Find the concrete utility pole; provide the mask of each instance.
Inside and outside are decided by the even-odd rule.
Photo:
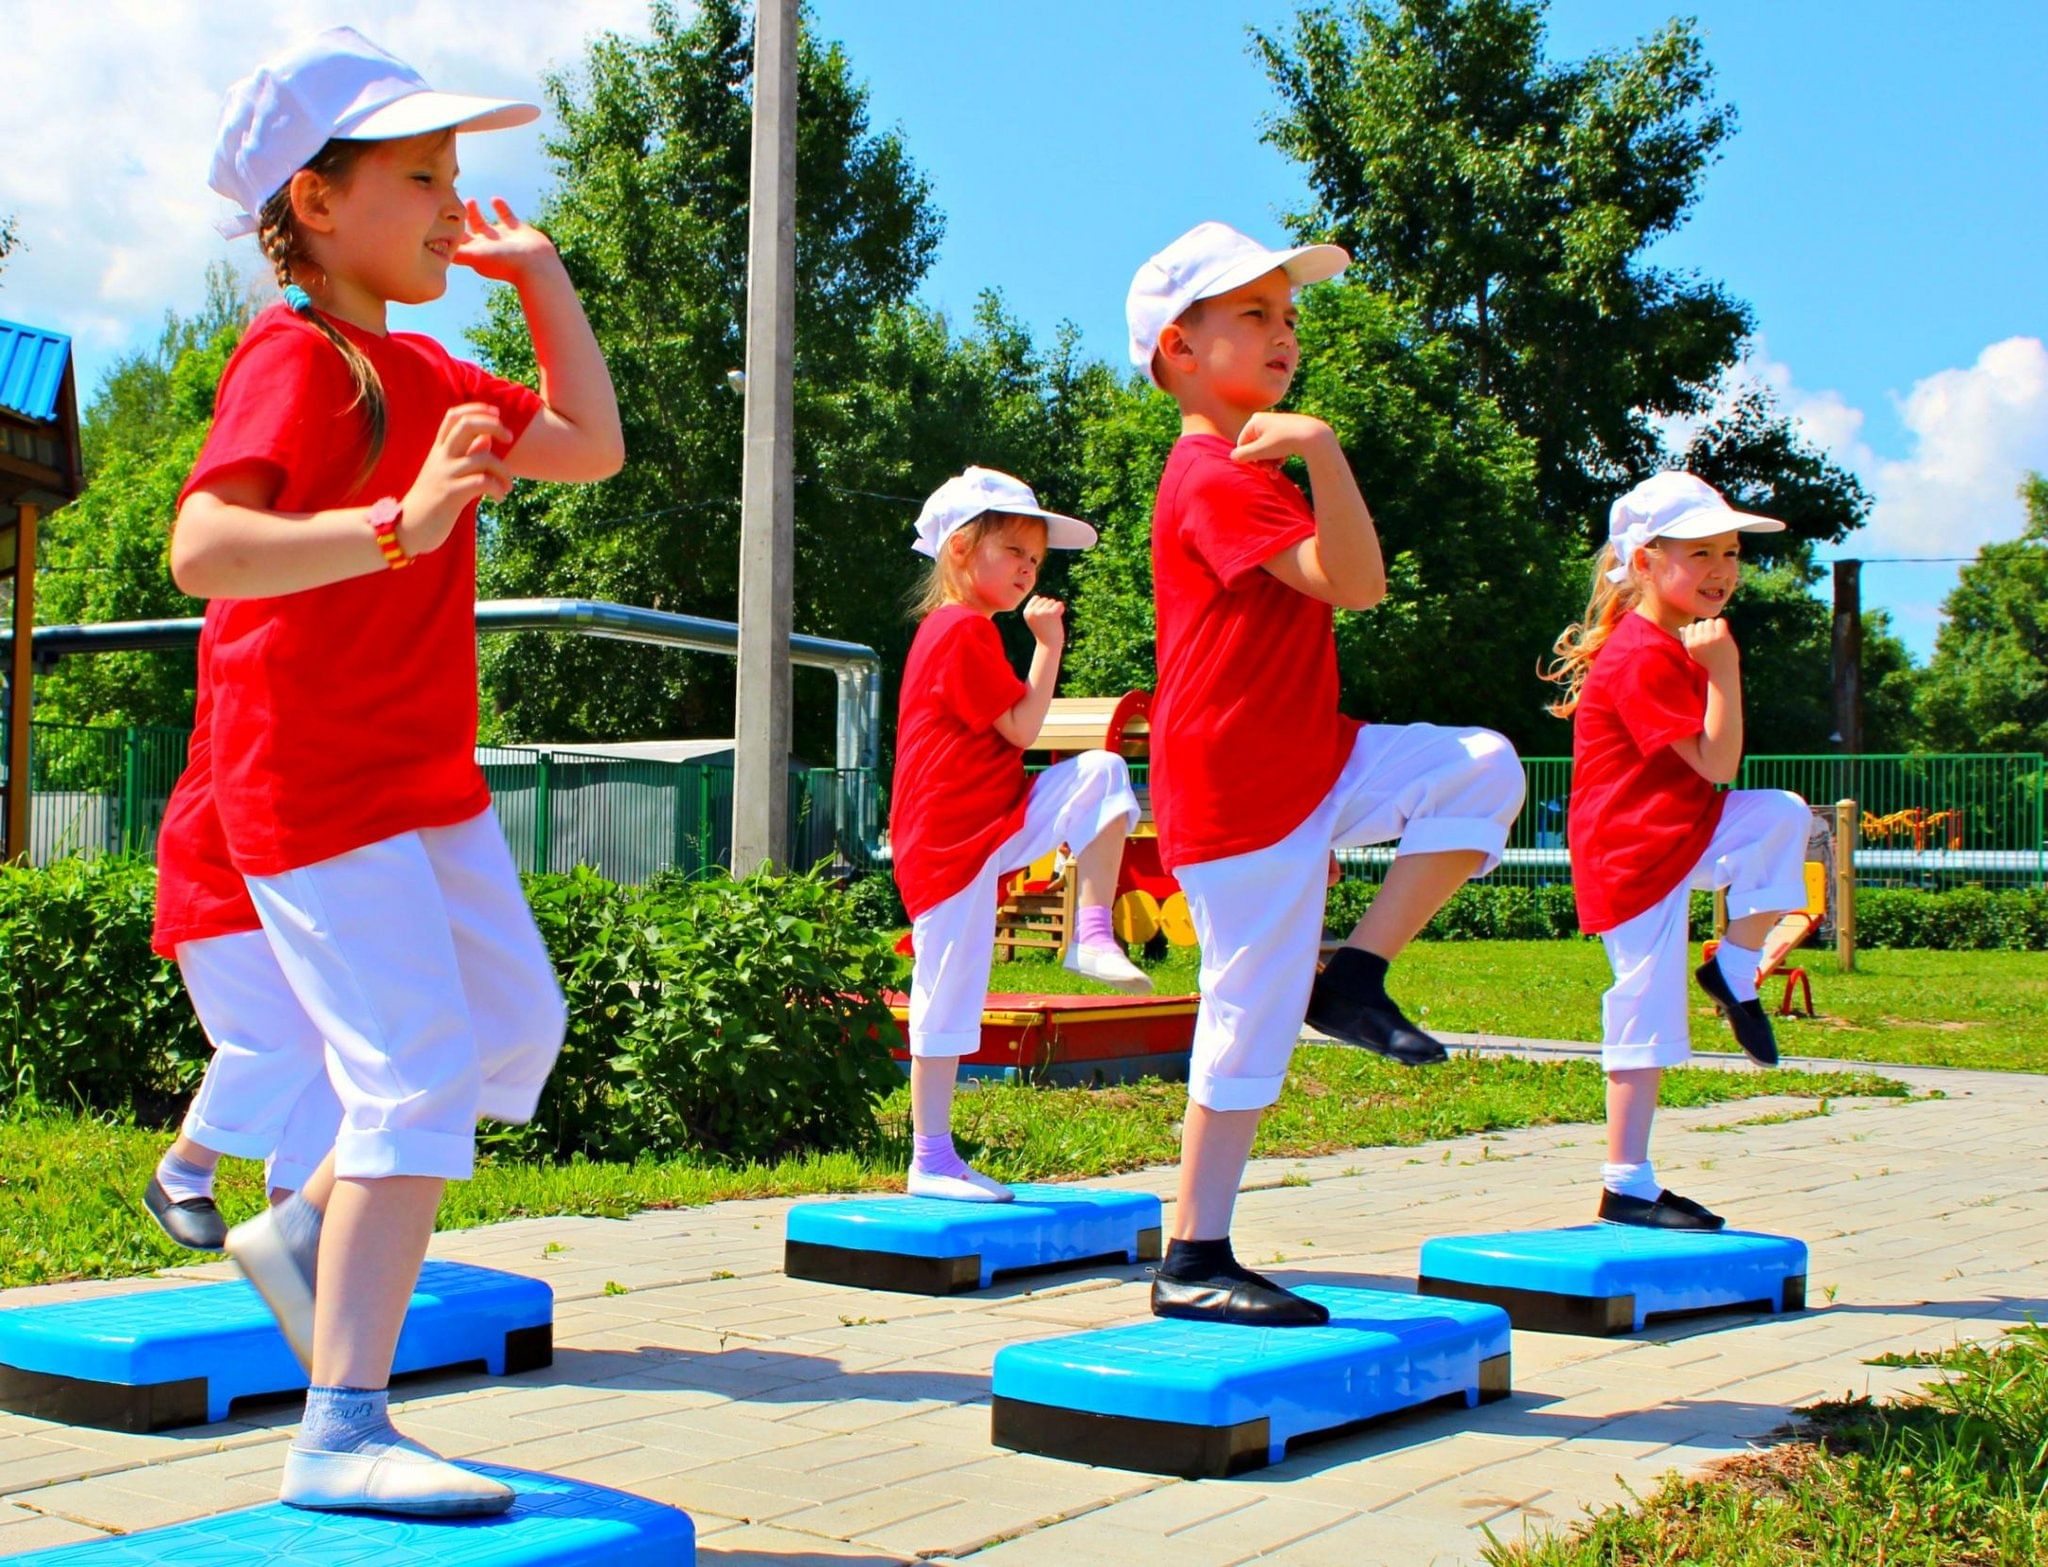
[[[736,734],[732,870],[739,876],[785,861],[788,838],[788,765],[791,723],[791,667],[789,659],[793,590],[793,399],[795,194],[798,0],[757,0],[751,157]]]
[[[1839,559],[1833,563],[1834,608],[1832,630],[1833,721],[1835,739],[1841,754],[1853,756],[1862,753],[1861,655],[1860,574],[1861,560]]]

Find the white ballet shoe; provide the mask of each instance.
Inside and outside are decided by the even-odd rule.
[[[985,1203],[1002,1203],[1014,1200],[1014,1194],[1008,1187],[970,1168],[961,1176],[941,1175],[920,1171],[914,1168],[907,1175],[907,1191],[910,1196],[955,1201]]]
[[[1149,994],[1154,988],[1150,977],[1132,963],[1119,947],[1088,944],[1077,941],[1069,943],[1063,966],[1074,973],[1129,994]]]
[[[314,1278],[277,1226],[273,1210],[268,1209],[228,1231],[224,1248],[270,1309],[295,1356],[310,1375],[314,1330]]]
[[[408,1439],[378,1452],[336,1453],[288,1449],[279,1499],[287,1505],[310,1510],[381,1512],[433,1516],[497,1514],[510,1508],[516,1496],[511,1487],[446,1460]]]

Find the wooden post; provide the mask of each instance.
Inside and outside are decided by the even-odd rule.
[[[26,860],[30,850],[29,840],[31,793],[29,775],[34,587],[38,509],[33,503],[18,504],[15,552],[12,662],[9,691],[6,815],[0,859]]]
[[[1860,808],[1854,799],[1843,799],[1835,804],[1835,924],[1837,957],[1842,973],[1853,972],[1855,964],[1855,880],[1854,853],[1860,833]]]
[[[1834,732],[1839,752],[1855,757],[1863,752],[1861,676],[1862,634],[1860,603],[1860,560],[1840,559],[1833,564],[1834,607],[1831,643]]]

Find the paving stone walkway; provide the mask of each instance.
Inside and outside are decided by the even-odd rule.
[[[438,1237],[434,1254],[546,1277],[557,1291],[557,1357],[551,1370],[511,1379],[428,1379],[401,1387],[400,1424],[451,1454],[570,1474],[682,1506],[696,1518],[705,1567],[967,1561],[977,1567],[1274,1564],[1351,1567],[1478,1562],[1487,1532],[1516,1539],[1766,1440],[1792,1407],[1844,1392],[1885,1394],[1926,1376],[1866,1366],[1878,1351],[1987,1336],[2048,1307],[2048,1077],[1899,1068],[1888,1070],[1927,1096],[1910,1102],[1762,1100],[1664,1115],[1657,1150],[1660,1173],[1748,1226],[1797,1233],[1812,1246],[1811,1311],[1786,1318],[1720,1317],[1607,1341],[1518,1333],[1510,1402],[1402,1416],[1235,1480],[1186,1482],[1001,1452],[989,1446],[988,1380],[994,1351],[1015,1340],[1134,1320],[1146,1310],[1143,1269],[1111,1266],[939,1301],[788,1281],[779,1272],[784,1201],[739,1202],[620,1220],[534,1219]],[[1288,1280],[1347,1279],[1410,1288],[1420,1243],[1433,1233],[1582,1222],[1596,1187],[1600,1130],[1578,1125],[1255,1165],[1237,1214],[1240,1255]],[[156,1437],[113,1434],[0,1415],[0,1556],[270,1500],[295,1408]],[[0,1294],[0,1306],[136,1287],[175,1289],[218,1268],[147,1284],[65,1286]],[[1171,1195],[1172,1171],[1151,1169],[1113,1182]]]

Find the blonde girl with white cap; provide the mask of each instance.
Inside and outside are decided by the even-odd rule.
[[[1784,531],[1782,522],[1737,511],[1712,487],[1690,474],[1670,470],[1647,479],[1613,504],[1586,616],[1561,634],[1545,677],[1566,687],[1551,712],[1572,719],[1574,768],[1567,826],[1575,896],[1583,930],[1601,935],[1615,978],[1603,999],[1603,1065],[1607,1073],[1608,1145],[1598,1217],[1607,1222],[1659,1228],[1717,1231],[1725,1222],[1700,1204],[1661,1187],[1648,1154],[1661,1073],[1690,1055],[1686,980],[1690,892],[1723,888],[1731,924],[1715,958],[1697,969],[1692,978],[1725,1015],[1741,1048],[1762,1066],[1779,1059],[1770,1023],[1757,999],[1756,973],[1762,941],[1783,912],[1804,904],[1803,863],[1811,813],[1799,796],[1781,791],[1722,791],[1738,772],[1744,746],[1739,652],[1723,614],[1739,583],[1741,534]]]
[[[242,876],[280,970],[322,1039],[343,1116],[334,1151],[294,1198],[229,1233],[228,1250],[274,1311],[311,1375],[305,1421],[286,1458],[281,1499],[302,1507],[449,1514],[503,1511],[512,1491],[399,1437],[385,1413],[391,1358],[446,1182],[472,1172],[476,1118],[530,1119],[561,1042],[565,1007],[476,765],[475,504],[521,478],[601,480],[624,460],[617,408],[604,362],[555,247],[498,201],[491,217],[456,194],[458,132],[517,126],[538,117],[533,105],[434,92],[413,70],[345,27],[320,34],[271,59],[228,92],[210,184],[239,207],[223,232],[256,235],[286,297],[254,320],[222,377],[211,434],[181,495],[170,564],[181,589],[209,601],[211,790],[232,865]],[[390,330],[387,307],[440,298],[455,264],[516,287],[533,333],[542,392],[494,377],[421,336]]]
[[[1151,981],[1131,963],[1111,932],[1110,909],[1126,836],[1141,815],[1122,757],[1091,751],[1028,777],[1023,754],[1036,742],[1054,692],[1064,643],[1064,604],[1032,593],[1046,549],[1087,549],[1098,537],[1089,524],[1043,509],[1027,484],[995,470],[972,466],[937,489],[920,511],[913,548],[933,561],[913,613],[920,621],[902,678],[890,824],[893,873],[913,923],[914,967],[909,1010],[914,1152],[906,1186],[911,1195],[974,1202],[1010,1201],[1010,1189],[966,1165],[954,1146],[949,1122],[959,1058],[976,1050],[992,961],[999,888],[1004,878],[1064,844],[1072,851],[1079,896],[1077,928],[1064,961],[1071,971],[1130,993],[1148,992]],[[1028,680],[1020,680],[1010,665],[992,617],[1021,607],[1035,644]]]

